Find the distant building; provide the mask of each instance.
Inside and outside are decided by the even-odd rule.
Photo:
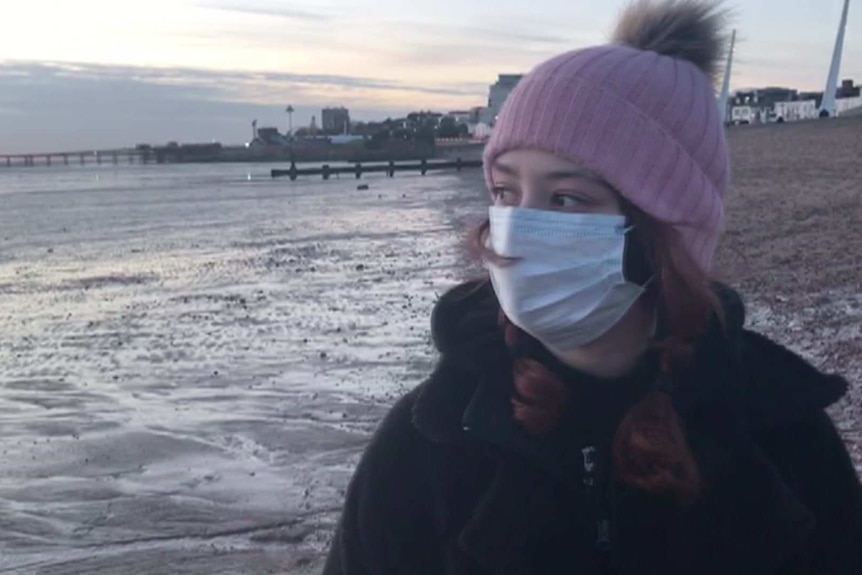
[[[479,140],[485,140],[489,138],[492,132],[492,128],[488,125],[481,122],[479,122],[474,124],[470,124],[468,128],[469,130],[469,135],[473,138]]]
[[[862,107],[862,95],[858,96],[846,97],[836,99],[836,114],[840,116],[852,110],[857,110]]]
[[[854,81],[851,79],[844,79],[842,82],[836,93],[836,97],[840,99],[843,98],[854,98],[862,96],[862,86],[854,85]]]
[[[391,119],[389,118],[383,122],[384,125],[388,124],[391,129],[400,129],[402,130],[407,129],[410,122],[409,118],[399,118]]]
[[[786,103],[796,102],[800,100],[798,91],[789,88],[779,87],[769,87],[759,89],[737,92],[730,101],[730,114],[731,122],[737,124],[760,123],[779,120],[778,108],[794,116],[801,112],[800,106],[785,106]],[[781,122],[790,118],[782,117]]]
[[[793,101],[798,98],[798,91],[790,88],[780,87],[765,87],[757,90],[758,99],[762,102],[766,102],[771,103]]]
[[[814,100],[818,109],[818,113],[822,104],[823,96],[823,92],[799,92],[799,100]]]
[[[446,114],[446,116],[451,118],[458,124],[467,124],[471,123],[472,114],[471,111],[451,111]]]
[[[806,100],[802,100],[786,102],[776,102],[774,106],[774,120],[777,122],[794,121],[811,119],[815,119],[819,116],[819,111],[817,103],[813,98]]]
[[[732,101],[734,105],[756,105],[763,108],[772,107],[775,102],[784,102],[797,100],[799,95],[797,90],[780,87],[768,87],[744,91],[740,91],[733,95]]]
[[[325,134],[347,134],[350,130],[350,115],[348,109],[341,107],[332,107],[330,108],[324,108],[321,115],[322,129]]]
[[[493,126],[505,102],[509,95],[523,78],[523,75],[507,74],[500,74],[496,83],[489,87],[488,105],[482,120],[489,125]]]
[[[263,127],[256,130],[256,137],[249,143],[249,147],[255,148],[262,147],[287,147],[291,144],[288,138],[278,132],[277,128],[273,127]]]
[[[731,123],[739,124],[794,121],[818,118],[823,100],[823,92],[801,92],[787,88],[770,87],[759,89],[738,91],[729,102]],[[840,115],[856,108],[862,107],[862,87],[856,86],[852,80],[844,80],[836,90],[835,114]]]
[[[435,129],[437,128],[444,115],[440,113],[429,111],[410,112],[406,117],[404,128],[415,127],[419,127],[423,126]],[[395,122],[400,122],[398,118]]]
[[[382,122],[376,122],[372,121],[368,122],[363,122],[358,122],[352,123],[351,128],[351,134],[361,137],[371,137],[379,133],[384,130]]]
[[[731,123],[736,124],[750,124],[760,122],[761,118],[759,109],[753,106],[747,105],[742,105],[740,106],[732,106],[730,115]]]

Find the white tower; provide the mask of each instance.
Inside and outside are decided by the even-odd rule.
[[[838,78],[839,74],[849,7],[849,0],[845,0],[841,19],[836,40],[833,56],[826,85],[823,96],[820,114],[821,117],[831,117],[835,115],[836,108],[835,97],[838,86]]]
[[[719,116],[722,124],[726,124],[727,120],[727,113],[729,94],[730,81],[732,68],[733,55],[735,44],[736,29],[734,29],[732,33],[730,45],[728,53],[726,65],[722,87],[718,102],[719,110]]]

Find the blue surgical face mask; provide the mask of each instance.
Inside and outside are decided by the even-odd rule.
[[[504,313],[513,323],[554,351],[563,352],[580,347],[597,339],[617,323],[644,292],[644,287],[626,281],[623,275],[623,261],[627,230],[624,216],[615,215],[563,213],[552,211],[492,206],[489,211],[490,219],[489,247],[497,254],[511,260],[500,263],[486,262],[494,289]]]

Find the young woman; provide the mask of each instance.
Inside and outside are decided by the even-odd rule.
[[[525,77],[506,102],[485,152],[486,177],[493,201],[488,220],[472,240],[489,271],[489,279],[458,286],[442,298],[432,315],[432,332],[441,358],[430,378],[396,404],[371,443],[355,475],[324,574],[328,575],[727,574],[862,574],[862,486],[825,408],[845,394],[847,383],[839,377],[823,374],[783,347],[743,328],[744,310],[737,293],[711,281],[709,273],[723,218],[723,200],[729,177],[728,152],[711,82],[722,50],[723,14],[715,5],[696,0],[634,3],[622,16],[611,44],[570,52],[542,64]]]

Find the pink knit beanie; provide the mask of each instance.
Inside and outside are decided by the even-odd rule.
[[[567,52],[539,65],[518,84],[504,105],[484,153],[486,180],[491,188],[491,166],[495,159],[509,150],[524,149],[547,151],[597,173],[633,204],[657,220],[677,227],[693,259],[705,270],[709,270],[723,221],[723,200],[729,177],[728,150],[712,83],[723,49],[723,13],[713,5],[699,0],[666,0],[660,3],[644,0],[629,7],[620,19],[611,44]]]

